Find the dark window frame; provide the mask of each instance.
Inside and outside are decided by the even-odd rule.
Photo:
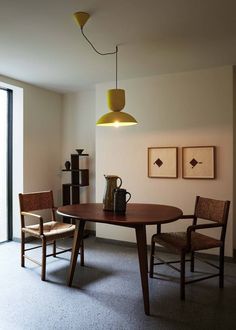
[[[4,88],[0,88],[1,90],[5,90],[7,93],[7,239],[8,241],[13,239],[13,195],[12,197],[13,189],[13,91],[10,89]]]

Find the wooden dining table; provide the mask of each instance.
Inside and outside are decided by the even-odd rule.
[[[147,253],[146,230],[146,225],[157,225],[160,231],[160,225],[174,221],[179,219],[183,214],[182,210],[176,207],[166,205],[152,204],[130,203],[127,206],[126,214],[116,214],[110,211],[103,211],[103,204],[99,203],[87,203],[82,204],[67,205],[58,208],[57,213],[63,216],[73,218],[76,220],[76,226],[72,250],[68,281],[68,285],[72,286],[73,279],[79,251],[86,221],[100,223],[104,223],[112,225],[116,225],[135,229],[138,253],[141,280],[145,314],[150,315],[149,293],[148,282],[148,266]]]

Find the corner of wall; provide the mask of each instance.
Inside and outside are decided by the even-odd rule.
[[[236,66],[233,66],[233,167],[234,171],[233,176],[233,200],[236,195],[236,175],[235,171],[236,165]],[[233,245],[234,251],[236,248],[236,203],[233,203]]]

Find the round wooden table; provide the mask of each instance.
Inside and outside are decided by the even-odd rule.
[[[71,286],[72,284],[74,274],[78,255],[85,224],[88,221],[124,226],[134,228],[136,232],[136,236],[139,260],[140,271],[145,312],[148,316],[150,312],[149,303],[148,274],[147,248],[146,239],[146,225],[152,225],[157,224],[159,229],[161,224],[172,222],[182,217],[183,213],[181,209],[171,206],[166,205],[131,203],[127,204],[126,215],[121,215],[108,211],[103,211],[103,204],[97,203],[87,203],[85,204],[66,205],[58,208],[58,214],[68,217],[76,219],[76,227],[73,244],[69,274],[68,285]]]

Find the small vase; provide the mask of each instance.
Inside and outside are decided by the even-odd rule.
[[[70,161],[66,161],[65,164],[65,166],[66,170],[70,170],[70,165],[71,167]]]

